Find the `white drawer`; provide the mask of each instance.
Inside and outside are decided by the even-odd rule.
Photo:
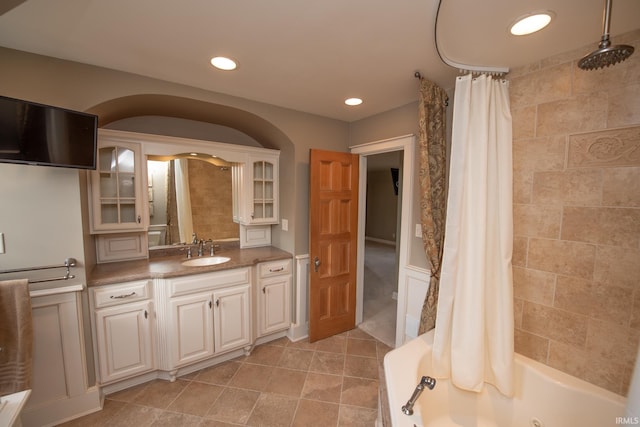
[[[258,275],[260,279],[279,275],[291,274],[292,270],[292,263],[291,259],[284,259],[276,261],[266,262],[258,264]]]
[[[250,268],[242,268],[238,269],[224,270],[217,272],[193,275],[169,279],[170,292],[170,296],[175,296],[188,294],[200,291],[210,290],[222,287],[250,283]]]
[[[151,280],[140,280],[142,281],[129,282],[122,284],[101,286],[93,289],[93,295],[95,308],[99,308],[132,302],[151,298]]]

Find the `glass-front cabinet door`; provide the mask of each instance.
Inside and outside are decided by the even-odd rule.
[[[266,224],[278,222],[277,177],[278,168],[277,160],[270,160],[252,160],[251,165],[252,175],[251,179],[252,185],[252,209],[250,223],[255,224]]]
[[[92,207],[92,232],[96,233],[141,230],[145,228],[144,216],[142,210],[141,159],[140,144],[120,142],[116,145],[99,144],[98,150],[97,169],[91,173]]]

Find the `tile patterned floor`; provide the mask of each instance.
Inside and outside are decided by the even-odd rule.
[[[181,377],[173,383],[157,380],[106,396],[103,410],[63,424],[64,427],[81,426],[193,426],[204,427],[241,426],[288,427],[374,426],[378,411],[379,370],[384,356],[391,348],[359,329],[354,330],[314,343],[303,342],[293,343],[284,338],[256,347],[250,356],[240,358]]]

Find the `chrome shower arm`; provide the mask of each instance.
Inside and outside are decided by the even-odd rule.
[[[603,14],[603,32],[601,40],[600,48],[607,48],[610,44],[609,36],[610,34],[610,26],[611,4],[611,0],[606,0],[605,7]]]

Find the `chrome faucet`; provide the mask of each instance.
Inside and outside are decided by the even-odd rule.
[[[205,244],[208,243],[210,244],[210,256],[214,256],[215,254],[215,250],[214,248],[215,246],[212,239],[209,239],[205,241]]]
[[[423,376],[420,382],[417,386],[412,395],[406,404],[407,405],[402,406],[402,412],[406,415],[412,415],[414,411],[413,412],[413,407],[416,401],[426,386],[431,391],[435,386],[437,381],[433,378],[428,376]]]
[[[202,240],[202,239],[199,241],[198,256],[202,256],[204,253],[205,244],[210,243],[210,255],[213,256],[213,243],[212,239]]]

